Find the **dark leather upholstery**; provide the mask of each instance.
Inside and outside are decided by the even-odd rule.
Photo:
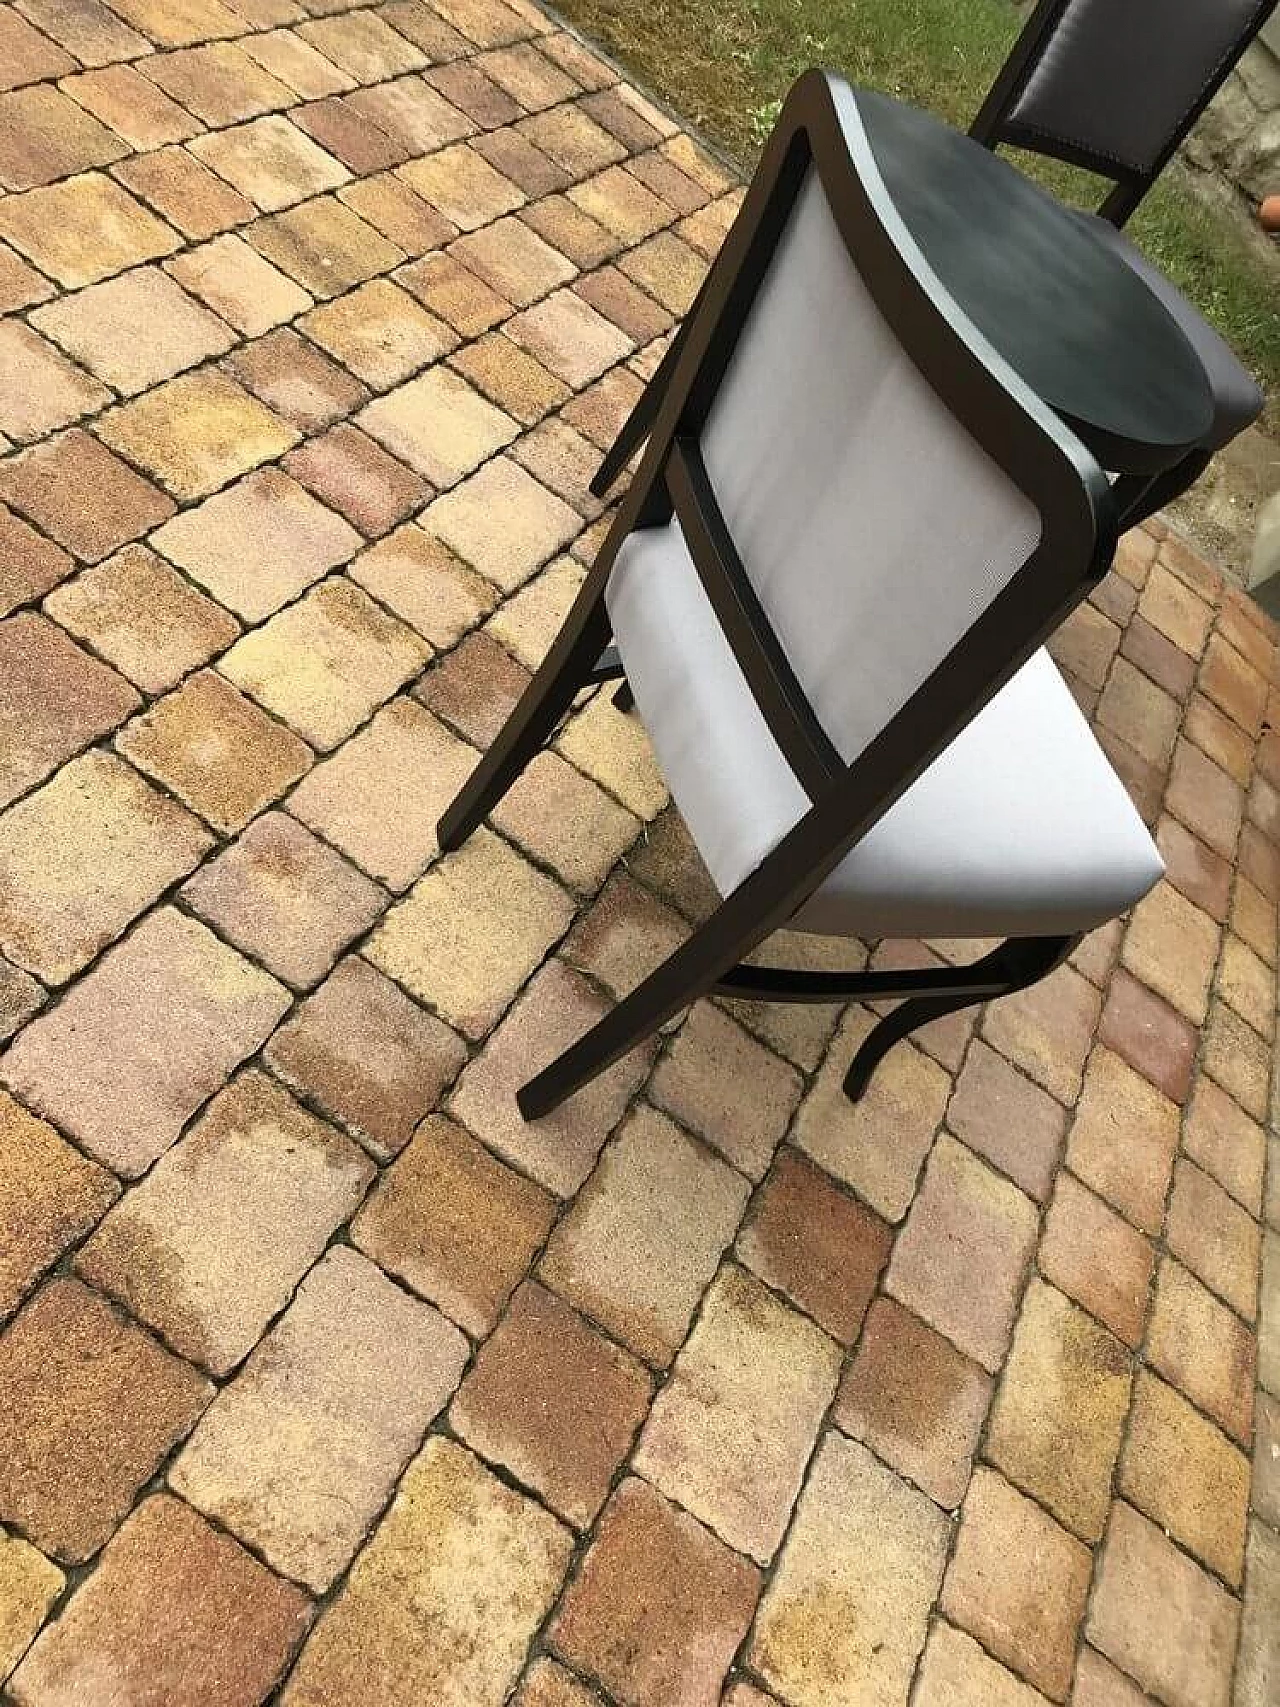
[[[1081,212],[1078,217],[1087,222],[1094,235],[1114,249],[1145,282],[1174,319],[1197,354],[1208,376],[1214,400],[1214,422],[1204,442],[1205,450],[1218,451],[1261,414],[1265,399],[1262,391],[1219,334],[1125,234],[1097,215]]]
[[[1045,49],[1007,117],[1009,123],[1112,163],[1119,171],[1146,172],[1151,168],[1243,37],[1256,27],[1269,7],[1269,0],[1069,0]]]

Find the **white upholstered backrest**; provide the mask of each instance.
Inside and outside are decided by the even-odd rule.
[[[717,395],[701,441],[715,494],[754,589],[828,737],[847,762],[855,758],[925,680],[1030,555],[1040,536],[1040,515],[936,396],[889,329],[846,251],[817,174],[811,167]]]

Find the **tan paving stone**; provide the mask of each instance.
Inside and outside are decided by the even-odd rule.
[[[945,1615],[977,1637],[999,1659],[1054,1700],[1064,1701],[1072,1678],[1077,1633],[1085,1611],[1092,1562],[1091,1551],[996,1473],[981,1467],[975,1473],[965,1501],[956,1547],[943,1587],[940,1606]]]
[[[750,1662],[770,1686],[796,1707],[844,1707],[851,1695],[869,1707],[886,1707],[905,1698],[915,1663],[925,1641],[928,1612],[943,1572],[948,1522],[932,1503],[881,1465],[862,1446],[831,1433],[821,1445],[775,1574],[765,1593],[749,1651]]]
[[[401,615],[434,645],[451,646],[491,608],[496,595],[487,582],[465,566],[444,546],[415,525],[405,525],[357,559],[349,572],[361,585]]]
[[[1120,736],[1149,763],[1159,766],[1168,765],[1181,718],[1178,703],[1122,657],[1113,665],[1099,703],[1097,716],[1101,724]]]
[[[691,1517],[675,1509],[643,1481],[628,1478],[610,1501],[583,1565],[564,1598],[549,1635],[552,1646],[565,1660],[599,1678],[613,1695],[638,1707],[691,1707],[715,1699],[734,1652],[748,1627],[759,1590],[759,1574],[748,1562],[733,1554]]]
[[[352,1224],[352,1238],[360,1248],[476,1336],[488,1335],[546,1237],[554,1217],[554,1201],[538,1187],[498,1161],[472,1137],[448,1118],[436,1115],[425,1120],[406,1149],[385,1173]]]
[[[119,1523],[139,1489],[174,1444],[190,1429],[211,1395],[209,1384],[77,1281],[64,1276],[42,1289],[12,1322],[0,1343],[0,1516],[19,1525],[32,1541],[64,1562],[81,1562],[97,1550]]]
[[[118,1196],[118,1185],[106,1171],[82,1156],[49,1125],[31,1115],[5,1093],[0,1093],[0,1320],[9,1315],[38,1277],[97,1222]],[[5,1642],[0,1638],[0,1676],[5,1675]],[[4,1544],[0,1541],[0,1580],[4,1575]],[[0,1589],[0,1607],[5,1603]],[[0,1613],[0,1631],[5,1627]]]
[[[168,269],[183,286],[243,334],[250,337],[260,336],[312,306],[311,297],[270,263],[240,237],[229,232],[175,258]]]
[[[566,199],[629,245],[636,244],[670,222],[671,213],[662,202],[621,166],[614,165],[568,191]],[[599,107],[583,102],[594,118],[601,118]]]
[[[551,489],[586,517],[592,518],[599,513],[600,505],[587,489],[599,463],[599,456],[594,446],[556,416],[540,423],[513,445],[510,454]]]
[[[56,626],[32,611],[0,622],[0,804],[7,804],[92,740],[117,726],[141,702],[131,686],[116,672],[81,650]]]
[[[98,173],[90,173],[18,196],[7,196],[0,207],[0,232],[37,266],[68,289],[91,284],[124,269],[171,253],[180,245],[177,236],[117,184]]]
[[[757,1182],[763,1177],[775,1148],[787,1128],[802,1091],[800,1075],[759,1044],[712,1004],[698,1003],[656,1072],[649,1092],[654,1102],[702,1137]]]
[[[1255,1318],[1260,1256],[1260,1232],[1254,1217],[1233,1200],[1209,1175],[1189,1160],[1178,1161],[1167,1217],[1166,1240],[1169,1249],[1198,1277],[1249,1322]]]
[[[531,672],[539,667],[563,626],[585,578],[583,569],[569,557],[560,557],[529,581],[497,610],[486,627]]]
[[[292,92],[245,53],[238,43],[218,42],[160,55],[142,63],[143,73],[209,126],[221,129],[291,104]]]
[[[1214,1001],[1204,1033],[1202,1060],[1205,1071],[1257,1121],[1267,1119],[1270,1105],[1271,1051],[1261,1037],[1227,1005]]]
[[[1192,692],[1195,675],[1195,660],[1182,651],[1141,616],[1129,614],[1134,591],[1119,576],[1112,583],[1104,582],[1102,588],[1112,587],[1112,609],[1118,620],[1127,623],[1121,647],[1122,656],[1135,666],[1177,702],[1181,711]]]
[[[387,454],[378,444],[347,422],[334,426],[329,432],[298,447],[283,459],[286,470],[316,495],[347,518],[367,536],[377,538],[411,514],[431,496],[431,488],[418,475]]]
[[[304,1279],[292,1305],[205,1415],[168,1475],[173,1489],[255,1547],[275,1569],[322,1593],[343,1570],[384,1504],[401,1469],[456,1386],[469,1352],[464,1336],[431,1307],[412,1299],[357,1252],[333,1248]]]
[[[305,100],[313,100],[355,87],[355,80],[291,29],[279,28],[266,34],[244,38],[239,45],[255,62]]]
[[[1154,1261],[1153,1245],[1064,1169],[1059,1176],[1039,1247],[1039,1267],[1045,1278],[1085,1308],[1129,1347],[1136,1348],[1142,1338]]]
[[[313,296],[327,299],[348,290],[406,259],[403,251],[383,237],[336,197],[326,195],[254,223],[245,234],[254,247]]]
[[[6,1042],[41,1009],[47,998],[47,993],[41,985],[27,974],[0,957],[0,1041]]]
[[[919,1669],[919,1679],[914,1698],[918,1707],[1041,1707],[1044,1697],[1015,1678],[1006,1668],[996,1662],[968,1635],[939,1620],[933,1626]]]
[[[421,76],[407,75],[358,90],[348,98],[348,104],[359,116],[377,125],[390,139],[403,147],[407,156],[421,157],[474,132],[474,126],[466,115],[439,93]]]
[[[467,39],[481,47],[495,47],[523,38],[531,33],[530,24],[518,9],[499,0],[444,0],[437,12]],[[395,18],[399,27],[405,28],[398,12]],[[416,30],[411,39],[418,39]]]
[[[298,34],[361,83],[382,79],[417,68],[426,62],[423,52],[374,13],[362,12],[356,14],[327,18],[300,26]]]
[[[269,1065],[293,1089],[347,1129],[379,1160],[386,1160],[407,1145],[417,1122],[429,1113],[467,1056],[461,1039],[360,958],[342,960],[322,986],[271,1039],[264,1054]]]
[[[756,1195],[735,1249],[740,1261],[774,1288],[786,1294],[840,1342],[849,1345],[857,1334],[891,1246],[889,1227],[800,1154],[788,1148],[779,1153],[764,1185]]]
[[[208,371],[177,378],[106,415],[98,428],[109,445],[145,468],[180,499],[200,498],[234,477],[278,455],[298,441],[298,433],[228,377]]]
[[[488,334],[477,342],[466,346],[452,357],[450,367],[465,377],[496,405],[524,425],[529,426],[539,422],[571,396],[569,388],[526,351],[499,330]]]
[[[481,631],[466,636],[459,646],[435,663],[416,683],[412,694],[478,746],[486,746],[495,738],[529,681],[529,675],[488,633]]]
[[[380,171],[400,164],[409,157],[409,150],[391,138],[370,120],[356,112],[346,97],[334,97],[310,103],[294,112],[294,123],[350,171],[359,174]]]
[[[1165,1198],[1178,1139],[1179,1123],[1178,1108],[1112,1050],[1099,1046],[1090,1057],[1082,1094],[1071,1126],[1066,1155],[1068,1165],[1086,1183],[1126,1216],[1141,1231],[1154,1236],[1161,1230]]]
[[[273,1028],[288,1004],[285,990],[223,945],[202,926],[167,909],[149,917],[68,992],[61,1005],[26,1028],[5,1058],[4,1078],[36,1111],[46,1114],[84,1148],[121,1174],[138,1175],[174,1141],[186,1120]]]
[[[1208,996],[1220,948],[1220,933],[1213,919],[1185,899],[1170,884],[1162,883],[1139,903],[1132,916],[1124,940],[1123,961],[1132,973],[1195,1023],[1202,1023],[1207,1013]]]
[[[833,1414],[839,1428],[870,1446],[876,1454],[949,1510],[960,1504],[992,1390],[991,1377],[926,1324],[890,1298],[874,1300],[855,1355],[842,1382]]]
[[[86,65],[97,65],[123,58],[128,58],[150,51],[150,44],[97,0],[75,0],[71,5],[65,0],[26,0],[25,11],[32,22]]]
[[[351,174],[338,162],[283,116],[271,116],[194,140],[189,150],[264,212],[274,212],[348,182]]]
[[[434,253],[397,271],[396,279],[430,311],[451,326],[462,338],[474,338],[493,327],[511,312],[511,304],[449,253]]]
[[[1087,1626],[1090,1641],[1170,1707],[1227,1707],[1238,1624],[1238,1604],[1144,1518],[1122,1503],[1117,1504],[1101,1562]]]
[[[14,10],[0,18],[0,52],[3,68],[0,72],[0,87],[6,90],[45,79],[60,77],[76,69],[76,62]]]
[[[453,60],[443,66],[433,68],[426,75],[428,83],[476,125],[487,129],[505,125],[520,117],[523,110],[520,104],[489,78],[475,61]]]
[[[794,1141],[816,1161],[851,1186],[880,1214],[890,1221],[900,1221],[911,1204],[920,1167],[942,1119],[950,1089],[950,1079],[938,1065],[911,1046],[896,1048],[885,1060],[864,1096],[854,1105],[843,1094],[843,1079],[853,1055],[871,1025],[865,1009],[851,1008],[797,1116]]]
[[[323,751],[334,748],[423,666],[429,651],[413,632],[388,615],[347,579],[334,576],[312,589],[301,601],[276,614],[265,626],[243,637],[224,657],[220,667],[228,678]]]
[[[507,332],[558,377],[576,389],[586,385],[632,351],[633,342],[573,291],[561,289],[513,318],[507,325]]]
[[[291,799],[290,810],[348,854],[365,870],[397,891],[406,890],[437,853],[436,822],[473,765],[476,755],[410,699],[398,698],[378,712],[371,723],[337,753],[317,767]]]
[[[1072,1699],[1074,1707],[1143,1707],[1149,1699],[1134,1683],[1093,1649],[1085,1645],[1081,1649],[1077,1666],[1076,1681]]]
[[[1027,1293],[990,1422],[986,1449],[989,1457],[1020,1488],[1037,1498],[1072,1531],[1090,1541],[1099,1539],[1107,1518],[1112,1470],[1118,1453],[1130,1392],[1131,1362],[1122,1344],[1053,1288],[1033,1279]]]
[[[1165,862],[1167,881],[1190,902],[1220,923],[1226,918],[1229,907],[1233,877],[1232,865],[1209,848],[1175,819],[1166,815],[1160,819],[1156,829],[1157,845]]]
[[[454,348],[458,340],[449,327],[424,309],[405,291],[388,279],[376,279],[307,314],[300,323],[304,331],[375,389],[384,390],[398,384]]]
[[[439,211],[419,196],[391,172],[384,172],[351,184],[338,192],[341,199],[408,254],[419,258],[456,234],[456,228]]]
[[[432,867],[406,899],[386,916],[369,945],[367,956],[470,1037],[481,1037],[500,1015],[512,996],[569,923],[573,908],[564,892],[486,831],[474,834],[466,845]]]
[[[213,840],[195,818],[149,786],[128,764],[97,750],[65,764],[48,783],[0,818],[0,944],[14,961],[52,985],[63,983],[77,972],[165,890],[196,865]]]
[[[551,751],[538,753],[492,814],[492,822],[514,841],[551,869],[576,893],[588,896],[600,887],[615,862],[634,841],[642,826],[636,817],[604,794],[603,790]]]
[[[608,1011],[608,1004],[575,972],[554,957],[537,973],[479,1055],[464,1069],[451,1103],[452,1111],[493,1149],[561,1197],[570,1197],[591,1171],[601,1147],[645,1075],[654,1052],[651,1044],[632,1052],[540,1120],[525,1122],[514,1101],[517,1089]]]
[[[1202,694],[1194,693],[1188,703],[1185,730],[1186,737],[1199,748],[1242,787],[1248,787],[1253,761],[1253,741]]]
[[[574,288],[596,311],[614,324],[627,337],[637,344],[644,344],[663,335],[671,326],[671,315],[636,285],[618,267],[606,266],[581,278]]]
[[[539,1271],[543,1279],[651,1362],[667,1363],[682,1339],[698,1301],[741,1216],[747,1196],[745,1182],[655,1111],[640,1109],[632,1113],[550,1240]]]
[[[39,598],[73,572],[74,565],[70,557],[51,541],[39,534],[4,505],[0,504],[0,615],[6,615],[19,606]]]
[[[1080,1095],[1083,1070],[1101,1006],[1099,994],[1068,964],[1027,990],[990,1004],[985,1010],[982,1031],[986,1040],[1021,1067],[1030,1077],[1068,1105]]]
[[[1262,1524],[1255,1521],[1250,1526],[1248,1574],[1249,1588],[1245,1601],[1236,1671],[1236,1698],[1242,1707],[1265,1707],[1280,1665],[1274,1613],[1280,1588],[1280,1540]]]
[[[110,1543],[99,1569],[82,1586],[61,1618],[46,1630],[16,1674],[11,1687],[21,1707],[47,1707],[98,1690],[104,1677],[127,1698],[164,1700],[166,1707],[254,1707],[272,1688],[309,1623],[312,1607],[303,1592],[278,1580],[231,1539],[215,1531],[180,1501],[160,1494],[145,1501]]]
[[[571,104],[540,113],[523,121],[518,128],[526,137],[576,178],[583,178],[625,158],[627,150],[617,139],[599,125],[579,105]]]
[[[412,162],[400,169],[399,175],[419,194],[463,231],[470,231],[520,207],[525,201],[524,195],[512,181],[492,167],[468,144],[458,143],[425,158]]]
[[[451,245],[449,253],[482,279],[514,306],[523,308],[575,277],[576,266],[519,219],[506,215],[478,232],[461,237]]]
[[[1166,1002],[1121,969],[1115,975],[1110,986],[1098,1034],[1100,1041],[1169,1099],[1178,1104],[1184,1103],[1189,1093],[1192,1067],[1199,1045],[1199,1034],[1194,1026]]]
[[[217,0],[161,0],[120,0],[119,12],[147,36],[164,47],[181,47],[213,38],[234,35],[241,26],[235,13]]]
[[[575,97],[580,91],[576,82],[543,56],[533,44],[523,43],[487,52],[478,57],[477,64],[527,111],[539,111]]]
[[[591,1523],[607,1496],[613,1477],[645,1415],[652,1387],[645,1367],[608,1342],[565,1303],[531,1281],[520,1288],[495,1332],[485,1343],[450,1410],[450,1424],[479,1454],[502,1466],[542,1495],[558,1514],[579,1527]]]
[[[438,486],[454,484],[516,435],[516,424],[480,396],[462,378],[439,366],[369,404],[357,417],[358,423],[390,452],[404,460]]]
[[[118,159],[129,150],[110,130],[59,90],[46,84],[0,94],[0,185],[11,191],[25,191]]]
[[[0,1682],[7,1678],[34,1638],[65,1585],[63,1573],[36,1548],[20,1537],[8,1537],[0,1530]]]
[[[238,348],[224,365],[231,374],[266,405],[304,433],[312,433],[344,417],[369,398],[365,387],[295,332],[282,327],[251,344]]]
[[[1172,1257],[1164,1257],[1158,1271],[1154,1307],[1148,1331],[1147,1361],[1243,1445],[1250,1439],[1256,1357],[1256,1349],[1252,1332]]]
[[[1037,1201],[1044,1201],[1050,1191],[1068,1119],[1060,1104],[981,1040],[974,1038],[947,1110],[947,1125],[970,1148],[986,1158]]]
[[[582,525],[579,515],[508,457],[496,457],[457,488],[439,498],[423,512],[420,525],[505,591],[511,592],[576,535]]]
[[[592,907],[580,916],[564,944],[564,957],[603,983],[616,996],[623,996],[672,954],[684,941],[689,933],[683,919],[652,896],[624,872],[615,872]]]
[[[623,246],[621,238],[563,195],[550,195],[539,200],[521,211],[520,217],[545,240],[563,253],[579,268],[595,267],[616,256]]]
[[[88,642],[138,687],[151,694],[160,693],[236,639],[240,629],[228,614],[189,585],[145,546],[131,545],[53,591],[45,606],[46,611],[78,638]]]
[[[279,726],[216,674],[202,671],[125,728],[117,740],[120,748],[133,762],[161,781],[218,830],[238,830],[300,777],[311,763],[310,749],[296,736]]]
[[[514,1700],[513,1707],[600,1707],[600,1697],[554,1661],[546,1658],[538,1658],[530,1667]]]
[[[701,1314],[647,1420],[633,1461],[635,1468],[737,1549],[766,1564],[781,1542],[809,1455],[835,1388],[840,1362],[839,1348],[806,1319],[775,1300],[758,1280],[731,1266],[721,1271],[706,1295]]]
[[[319,1254],[335,1228],[351,1214],[375,1172],[371,1163],[348,1139],[307,1112],[270,1079],[251,1069],[220,1093],[179,1144],[111,1212],[76,1259],[80,1273],[115,1296],[191,1358],[223,1376],[245,1356]]]
[[[407,1471],[389,1511],[307,1645],[281,1700],[289,1707],[326,1707],[336,1699],[352,1707],[413,1707],[429,1698],[435,1707],[501,1707],[518,1676],[530,1641],[554,1599],[570,1558],[571,1534],[535,1503],[506,1487],[461,1446],[433,1436]]]
[[[170,147],[122,161],[114,170],[119,180],[186,237],[198,243],[254,218],[254,205],[192,157],[184,148]]]
[[[1206,647],[1200,674],[1200,684],[1204,692],[1251,737],[1256,739],[1261,730],[1268,688],[1267,679],[1219,633],[1214,633]]]
[[[1213,609],[1160,563],[1152,567],[1138,606],[1146,620],[1192,657],[1198,658],[1203,651],[1213,619]]]
[[[1267,1138],[1262,1127],[1248,1117],[1226,1093],[1204,1076],[1198,1080],[1184,1121],[1183,1140],[1185,1151],[1255,1217],[1261,1214]]]
[[[0,430],[19,444],[35,440],[110,402],[110,392],[63,358],[55,347],[17,319],[0,320]]]
[[[131,66],[115,65],[66,79],[60,87],[133,149],[148,150],[187,139],[203,130],[201,122]]]
[[[1168,808],[1191,830],[1224,858],[1232,860],[1236,848],[1243,809],[1242,792],[1238,783],[1219,766],[1184,739],[1180,739],[1175,750],[1167,798]]]
[[[943,1132],[932,1149],[922,1183],[894,1250],[885,1281],[888,1290],[990,1371],[998,1370],[1007,1350],[1021,1287],[1037,1238],[1037,1215],[1033,1203]]]
[[[155,547],[188,573],[222,603],[251,622],[262,620],[350,557],[361,545],[360,537],[346,521],[327,509],[279,468],[258,469],[202,503],[175,516],[151,537]]]
[[[295,988],[315,985],[328,971],[343,949],[372,925],[386,905],[386,894],[285,813],[268,813],[259,818],[234,843],[183,887],[183,900],[221,934]]]
[[[1137,1380],[1132,1418],[1119,1470],[1118,1491],[1230,1584],[1238,1588],[1243,1574],[1250,1477],[1249,1463],[1243,1453],[1172,1388],[1144,1370]]]

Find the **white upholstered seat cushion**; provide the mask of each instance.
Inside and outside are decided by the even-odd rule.
[[[1036,654],[849,854],[794,917],[795,928],[850,937],[1069,934],[1091,928],[1125,910],[1150,889],[1164,870],[1150,835],[1047,653]],[[734,889],[803,814],[809,804],[756,706],[702,588],[676,520],[666,527],[633,533],[620,551],[605,594],[617,644],[636,702],[671,792],[722,895]]]

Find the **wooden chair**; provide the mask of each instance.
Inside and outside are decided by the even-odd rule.
[[[778,1000],[906,998],[864,1041],[845,1085],[855,1099],[892,1041],[943,1013],[1024,987],[1056,966],[1086,931],[1134,903],[1162,874],[1160,855],[1041,644],[1107,569],[1115,543],[1114,493],[1090,454],[1030,392],[947,297],[896,214],[875,166],[853,90],[816,71],[793,88],[659,399],[643,460],[564,626],[507,724],[439,823],[441,850],[456,848],[485,817],[589,683],[624,673],[675,800],[724,899],[681,947],[517,1096],[526,1118],[540,1117],[705,992]],[[841,975],[742,964],[780,926],[854,937],[901,935],[1008,939],[970,966]]]

